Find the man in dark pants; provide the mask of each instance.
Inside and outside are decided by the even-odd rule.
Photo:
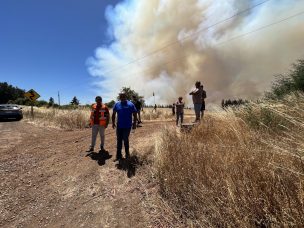
[[[141,118],[142,103],[141,102],[136,96],[133,96],[133,103],[135,106],[137,110],[138,117],[137,118],[138,124],[142,123]]]
[[[176,109],[176,126],[178,126],[179,122],[179,118],[181,121],[181,125],[183,124],[184,114],[184,107],[185,103],[183,102],[183,98],[181,97],[179,97],[177,102],[175,103]]]
[[[205,110],[205,100],[207,97],[205,89],[204,91],[204,87],[205,86],[201,85],[202,93],[202,100],[201,115],[201,119],[203,119]]]
[[[114,130],[116,128],[117,142],[117,148],[116,161],[120,161],[122,158],[122,142],[124,142],[125,151],[126,155],[126,159],[128,159],[130,155],[129,152],[129,136],[131,131],[132,125],[134,130],[135,128],[136,130],[137,115],[137,111],[133,103],[127,100],[126,93],[122,93],[118,96],[120,97],[120,101],[116,103],[113,109],[112,120],[112,126]],[[117,125],[117,127],[116,124],[116,112],[118,116]],[[132,114],[133,116],[133,125],[132,123]]]
[[[196,118],[194,122],[200,122],[200,115],[202,104],[202,95],[203,91],[201,87],[201,82],[199,81],[198,80],[195,84],[196,89],[192,91],[189,95],[193,95],[192,96],[194,107]]]

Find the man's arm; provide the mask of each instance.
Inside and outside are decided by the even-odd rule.
[[[113,108],[112,120],[112,124],[113,130],[116,126],[116,112]]]
[[[135,112],[133,112],[133,129],[136,129],[137,117],[137,113]]]
[[[201,91],[199,89],[195,89],[195,90],[191,92],[191,95],[195,95],[199,93]]]
[[[108,126],[110,119],[110,113],[108,107],[106,110],[107,115],[106,116],[107,120],[106,118],[106,128]]]
[[[138,111],[134,105],[132,107],[133,121],[133,129],[136,129],[137,117],[137,111]]]

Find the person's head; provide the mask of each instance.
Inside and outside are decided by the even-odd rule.
[[[180,102],[184,99],[181,97],[178,98],[179,102]]]
[[[200,86],[202,90],[204,87],[203,85]]]
[[[199,81],[198,80],[195,84],[196,88],[199,88],[201,86],[201,82]]]
[[[121,102],[123,102],[127,101],[127,97],[125,93],[123,92],[119,94],[119,98]]]
[[[95,100],[97,104],[101,104],[102,102],[102,97],[100,96],[96,96]]]

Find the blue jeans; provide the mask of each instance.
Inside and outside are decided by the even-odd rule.
[[[121,159],[122,157],[122,142],[124,142],[124,144],[126,156],[127,158],[129,155],[129,137],[131,130],[131,128],[118,128],[116,129],[117,141],[117,152],[116,157],[117,159]]]
[[[200,119],[200,113],[202,105],[203,104],[194,104],[194,108],[196,117],[196,121],[199,121]]]

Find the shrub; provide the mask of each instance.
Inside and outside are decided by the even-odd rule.
[[[290,72],[285,75],[282,74],[277,76],[277,80],[273,83],[272,88],[270,92],[266,93],[266,96],[271,99],[280,99],[284,97],[286,95],[297,91],[304,92],[304,58],[303,60],[299,60],[294,64],[292,66],[292,70],[291,68]]]

